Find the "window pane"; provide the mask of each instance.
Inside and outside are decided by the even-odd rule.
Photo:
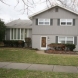
[[[72,25],[72,19],[67,19],[67,25]]]
[[[23,29],[21,29],[21,39],[23,39]]]
[[[73,41],[73,37],[67,37],[67,41]]]
[[[65,37],[59,37],[59,43],[64,43],[65,45]]]
[[[11,29],[11,39],[13,39],[13,29]]]
[[[49,22],[45,22],[46,25],[49,25]]]
[[[72,22],[72,19],[67,19],[67,22]]]
[[[61,43],[65,44],[65,41],[60,41],[57,43]]]
[[[66,25],[66,19],[60,19],[61,26],[62,25]]]
[[[27,36],[27,29],[25,29],[25,39]]]
[[[60,19],[61,22],[66,22],[66,19]]]
[[[66,25],[66,22],[61,22],[61,25]]]
[[[18,29],[18,39],[20,39],[20,29]]]
[[[43,19],[38,19],[39,22],[43,22],[45,20]]]
[[[72,22],[67,22],[67,25],[72,25]]]
[[[72,44],[73,44],[73,41],[68,41],[65,43]]]
[[[65,40],[65,37],[59,37],[59,40]]]
[[[51,20],[49,19],[45,19],[45,22],[49,22]]]
[[[45,23],[43,22],[39,22],[40,25],[43,25]]]

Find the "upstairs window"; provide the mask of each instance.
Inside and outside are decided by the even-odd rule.
[[[60,25],[63,26],[72,26],[73,24],[73,20],[71,19],[60,19]]]
[[[38,19],[38,25],[50,25],[50,19]]]

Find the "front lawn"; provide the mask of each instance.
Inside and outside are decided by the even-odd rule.
[[[14,62],[29,63],[33,63],[42,64],[46,64],[61,65],[67,65],[74,66],[78,66],[78,55],[57,55],[59,54],[53,55],[55,54],[51,55],[37,54],[35,50],[31,50],[18,48],[0,48],[0,62]]]
[[[0,78],[78,78],[78,74],[76,73],[62,73],[48,72],[36,71],[22,70],[8,69],[0,69]]]

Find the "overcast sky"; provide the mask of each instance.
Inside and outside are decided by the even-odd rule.
[[[23,14],[23,10],[20,9],[23,9],[24,6],[23,6],[23,3],[21,2],[21,0],[20,0],[20,2],[16,8],[14,8],[16,5],[17,4],[17,0],[5,0],[6,3],[9,4],[10,6],[6,5],[0,2],[0,18],[3,19],[3,21],[5,21],[5,23],[12,21],[13,20],[21,18],[20,19],[28,19],[28,15],[27,15],[27,12],[26,12]],[[41,4],[40,2],[36,7],[31,9],[32,10],[32,12],[29,12],[30,15],[32,15],[35,12],[39,11],[39,10],[41,10],[45,8],[45,4]],[[39,0],[36,0],[36,1],[39,1]],[[31,0],[30,0],[31,1]],[[8,1],[8,2],[7,1]],[[21,10],[21,11],[20,10]]]
[[[24,6],[21,0],[19,0],[20,1],[19,4],[17,5],[17,2],[18,0],[4,0],[5,1],[5,3],[9,4],[10,6],[6,5],[0,2],[0,18],[3,19],[3,20],[6,23],[16,19],[19,19],[20,18],[20,19],[28,19],[28,15],[27,15],[27,12],[24,12],[24,14],[23,14],[23,10],[20,9],[23,9],[24,8]],[[29,12],[29,15],[32,15],[34,13],[38,12],[39,11],[43,9],[46,8],[46,3],[44,4],[43,2],[46,0],[41,0],[42,2],[40,2],[40,0],[33,0],[38,3],[36,4],[35,8],[32,8],[30,10],[32,10]],[[52,0],[54,3],[56,0]],[[17,5],[17,7],[16,8],[14,8]],[[29,1],[32,1],[32,0],[29,0]],[[8,2],[7,2],[8,1]],[[20,11],[21,10],[21,11]]]

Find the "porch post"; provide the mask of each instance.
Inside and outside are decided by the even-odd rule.
[[[21,39],[21,27],[20,29],[20,41]]]
[[[12,29],[10,27],[10,41],[11,39]]]

